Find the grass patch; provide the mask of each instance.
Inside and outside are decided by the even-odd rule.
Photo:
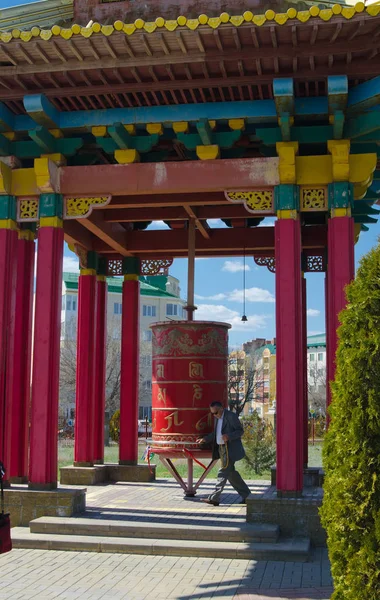
[[[270,480],[270,472],[269,470],[260,475],[255,474],[249,467],[246,462],[243,460],[238,463],[237,468],[244,479],[251,480]],[[309,442],[309,466],[322,466],[322,452],[323,442],[316,442],[313,447]],[[59,447],[58,449],[58,468],[72,465],[74,456],[74,447]],[[105,447],[105,463],[118,463],[119,458],[118,456],[119,450],[117,445]],[[169,478],[172,476],[159,460],[157,456],[153,456],[151,460],[152,464],[156,464],[156,474],[157,478]],[[180,475],[185,478],[187,474],[187,459],[175,459],[173,462]],[[219,463],[217,463],[207,476],[207,478],[215,479],[219,468]],[[195,464],[194,469],[194,479],[199,478],[203,472],[203,468]],[[139,445],[139,452],[140,462],[145,450],[145,443]],[[205,458],[205,465],[209,461]]]

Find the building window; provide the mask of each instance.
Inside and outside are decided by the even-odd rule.
[[[148,342],[152,341],[152,331],[150,330],[147,330],[143,331],[143,341],[148,341]]]
[[[152,364],[152,359],[151,355],[145,354],[141,356],[140,363],[141,367],[149,368]]]
[[[66,298],[66,310],[71,311],[72,302],[71,300],[71,296],[68,295]]]
[[[311,353],[313,354],[310,354],[310,361],[314,361],[315,359],[315,354]]]
[[[143,305],[143,316],[156,317],[156,306],[154,305]]]
[[[114,303],[114,314],[117,315],[122,314],[122,304],[120,303]]]
[[[323,353],[318,353],[318,361],[323,361]]]
[[[144,381],[144,389],[148,391],[151,391],[152,389],[152,384],[151,380],[148,380]]]
[[[166,307],[166,315],[169,316],[177,316],[178,312],[177,313],[178,306],[175,304],[167,304]]]

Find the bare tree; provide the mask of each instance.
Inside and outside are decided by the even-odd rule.
[[[250,405],[253,400],[264,400],[262,392],[263,388],[262,367],[258,367],[254,356],[250,354],[246,354],[241,351],[237,351],[230,354],[229,362],[228,383],[227,381],[228,393],[228,402],[230,409],[239,415],[243,412],[246,405]]]
[[[105,383],[106,395],[106,408],[112,416],[120,405],[121,348],[121,323],[119,319],[115,318],[109,318],[107,324],[106,353],[106,379]],[[76,328],[72,322],[69,329],[71,336],[63,341],[61,346],[60,367],[60,399],[61,409],[75,402],[75,394],[77,363],[77,355]],[[151,345],[146,342],[141,342],[140,349],[140,390],[139,397],[140,403],[148,394],[151,402],[151,390],[142,382],[151,381]]]
[[[309,408],[314,411],[323,416],[326,416],[326,365],[320,366],[315,362],[314,364],[310,364],[308,372],[308,398]]]

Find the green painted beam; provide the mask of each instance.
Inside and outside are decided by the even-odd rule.
[[[8,156],[11,154],[10,149],[10,144],[9,140],[2,135],[0,133],[0,156]]]
[[[346,124],[344,131],[344,137],[347,139],[353,139],[376,132],[380,131],[380,114],[376,111],[373,112],[359,115],[350,119]]]
[[[201,139],[201,144],[206,145],[211,145],[213,144],[212,137],[212,131],[210,126],[208,120],[204,119],[201,119],[196,125],[197,130],[199,135]]]
[[[132,137],[126,130],[124,126],[120,123],[116,123],[113,127],[108,127],[108,132],[111,137],[117,145],[119,149],[129,149],[133,148],[132,141]]]
[[[40,126],[35,129],[29,131],[29,137],[46,153],[51,153],[55,152],[55,144],[56,140],[48,130],[44,126]]]
[[[130,136],[131,140],[130,143],[130,149],[136,149],[139,153],[143,153],[150,152],[154,146],[158,144],[160,135],[156,134],[141,136]],[[102,148],[105,152],[109,154],[113,154],[119,147],[115,140],[111,138],[103,137],[96,137],[96,142],[98,146]]]
[[[221,148],[225,149],[232,148],[236,142],[240,140],[242,133],[239,129],[235,131],[224,132],[218,133],[213,133],[211,137],[211,145],[217,145]],[[198,145],[202,145],[202,137],[198,134],[191,134],[177,133],[177,140],[184,144],[186,149],[194,151]]]

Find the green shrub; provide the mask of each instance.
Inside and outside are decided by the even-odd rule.
[[[356,280],[347,288],[348,306],[340,316],[341,322],[335,381],[332,386],[331,424],[325,438],[323,454],[325,472],[324,499],[321,511],[322,523],[327,532],[329,553],[335,589],[332,600],[376,600],[380,598],[380,245],[362,259]]]
[[[260,475],[274,464],[276,459],[276,454],[275,437],[272,426],[264,420],[260,418],[256,411],[253,414],[242,418],[242,422],[244,429],[244,433],[243,442],[246,454],[244,459],[256,474]]]
[[[109,428],[110,434],[111,439],[116,442],[119,442],[120,430],[120,411],[119,409],[115,411],[115,412],[110,420]]]

